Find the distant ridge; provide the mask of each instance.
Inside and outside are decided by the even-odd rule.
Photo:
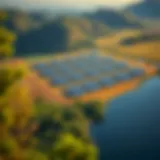
[[[16,43],[17,55],[21,56],[22,55],[26,55],[34,53],[46,53],[61,52],[74,49],[95,47],[94,41],[97,37],[106,35],[109,31],[109,29],[104,25],[98,22],[91,20],[90,21],[84,18],[80,18],[62,17],[64,18],[59,18],[40,27],[41,28],[34,29],[24,34],[18,36],[17,42]]]
[[[127,16],[127,14],[125,14],[122,12],[114,10],[103,8],[102,8],[98,10],[97,11],[86,15],[89,19],[96,20],[112,28],[137,28],[141,27],[141,24],[137,21],[135,19],[131,19],[133,18]]]
[[[142,2],[134,5],[130,6],[127,8],[125,9],[131,12],[138,17],[145,18],[155,18],[153,19],[158,18],[156,19],[160,18],[160,1],[158,0],[146,0]]]

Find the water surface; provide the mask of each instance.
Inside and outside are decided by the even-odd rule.
[[[91,126],[91,134],[95,142],[100,149],[100,160],[160,160],[160,78],[156,77],[146,82],[138,89],[121,96],[112,101],[109,105],[109,109],[105,113],[105,119],[103,123],[96,125]]]

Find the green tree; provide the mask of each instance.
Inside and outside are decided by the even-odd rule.
[[[7,159],[13,159],[13,160],[17,157],[16,153],[18,153],[18,146],[16,140],[10,136],[7,136],[2,139],[0,139],[0,156]]]
[[[88,119],[95,122],[99,122],[99,121],[103,120],[104,114],[104,104],[98,101],[91,101],[86,103],[78,102],[76,103],[76,107],[78,107],[84,114]]]
[[[25,160],[48,160],[48,157],[44,154],[38,151],[37,151],[33,148],[34,149],[30,149],[30,150],[26,152],[25,156]]]
[[[4,94],[7,89],[18,80],[22,77],[24,73],[22,69],[14,69],[10,67],[6,66],[1,66],[0,71],[0,76],[1,74],[0,79],[0,95]]]
[[[15,48],[14,50],[14,43],[16,39],[16,35],[4,27],[3,26],[3,22],[6,18],[7,16],[5,12],[0,11],[0,59],[6,59],[8,57],[12,56],[14,52]]]
[[[52,159],[63,160],[97,160],[98,156],[98,154],[97,150],[95,146],[89,143],[87,143],[78,138],[77,138],[70,134],[63,134],[59,137],[61,138],[53,145],[52,153],[51,154]]]
[[[22,160],[24,157],[25,148],[26,144],[29,144],[30,140],[33,138],[29,136],[31,131],[29,122],[32,116],[32,101],[29,94],[28,90],[23,86],[23,87],[19,84],[21,83],[15,83],[22,79],[23,75],[21,70],[17,69],[13,69],[7,66],[3,65],[0,69],[0,123],[0,159],[9,160]]]

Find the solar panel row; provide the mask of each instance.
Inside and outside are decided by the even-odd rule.
[[[131,69],[130,74],[132,77],[136,77],[144,75],[145,73],[144,69],[140,68],[133,68],[135,69]]]
[[[72,64],[78,63],[82,64],[89,63],[98,62],[96,63],[105,62],[112,62],[114,61],[110,58],[104,58],[103,56],[103,58],[99,56],[80,56],[74,59],[67,59],[62,61],[56,62],[58,61],[52,61],[51,64],[53,65],[57,64],[55,65],[60,64],[71,64],[74,63]]]
[[[78,86],[74,86],[69,88],[64,91],[65,96],[70,97],[75,97],[80,96],[86,93],[95,91],[105,87],[110,87],[115,83],[114,80],[110,79],[111,80],[107,79],[106,80],[104,79],[98,82],[87,82],[82,84]]]
[[[119,61],[116,61],[111,58],[109,58],[101,57],[96,54],[95,54],[91,56],[84,55],[77,58],[67,59],[68,60],[55,61],[55,60],[49,63],[41,63],[33,65],[32,68],[38,72],[41,76],[48,78],[51,84],[54,85],[66,85],[72,82],[76,82],[78,81],[80,85],[70,87],[64,91],[66,96],[72,97],[77,96],[83,95],[85,93],[97,90],[101,88],[108,87],[109,87],[117,83],[124,81],[126,81],[132,78],[143,75],[145,73],[143,69],[139,68],[135,68],[129,69],[129,65],[127,63]],[[112,77],[108,77],[104,76],[110,73],[115,73],[113,72],[118,71],[120,72]],[[95,81],[91,82],[92,81],[88,80],[89,76],[91,78],[96,78]],[[128,72],[123,73],[122,70],[127,70]]]
[[[120,82],[129,80],[133,78],[133,74],[134,72],[134,76],[139,76],[144,74],[145,73],[144,70],[139,68],[140,69],[132,69],[130,72],[121,74],[121,73],[118,74],[112,77],[104,77],[100,79],[96,82],[87,82],[78,86],[69,88],[64,91],[66,96],[69,97],[73,97],[80,96],[86,93],[98,90],[105,87],[110,87]]]
[[[42,76],[49,77],[57,77],[61,76],[66,77],[70,76],[72,78],[70,79],[81,80],[83,78],[88,77],[92,77],[103,74],[104,73],[106,73],[113,70],[107,67],[106,68],[102,68],[95,70],[89,68],[87,69],[76,71],[72,69],[70,71],[68,68],[53,70],[49,68],[47,69],[42,69],[37,72]]]

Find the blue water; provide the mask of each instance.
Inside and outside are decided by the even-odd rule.
[[[160,78],[156,77],[146,82],[138,89],[121,96],[112,101],[109,105],[109,109],[106,109],[104,122],[100,124],[91,126],[91,134],[95,142],[100,150],[100,160],[160,160]]]

